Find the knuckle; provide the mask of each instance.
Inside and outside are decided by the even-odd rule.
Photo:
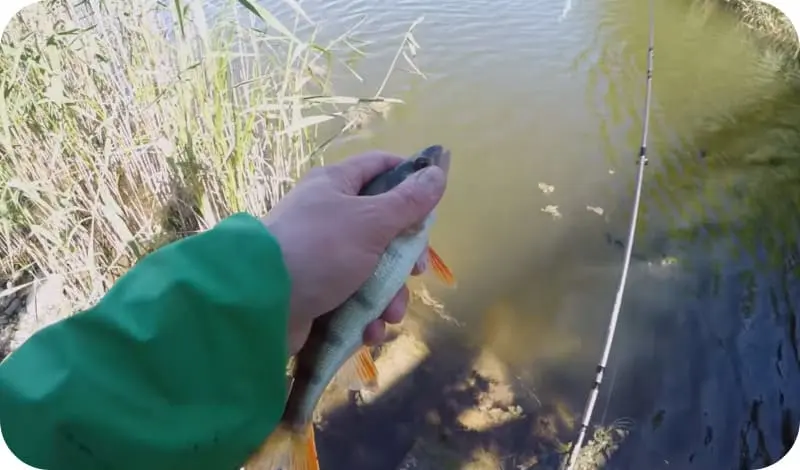
[[[313,167],[306,172],[306,179],[315,179],[330,174],[331,168],[324,166],[316,166],[318,167]]]
[[[334,185],[341,188],[353,186],[352,178],[349,172],[341,166],[333,164],[335,165],[320,167],[321,173],[324,177]]]

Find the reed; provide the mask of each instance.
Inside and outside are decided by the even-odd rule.
[[[283,23],[253,0],[230,0],[212,21],[205,14],[202,1],[47,0],[27,8],[11,21],[0,43],[0,282],[0,300],[19,287],[56,275],[63,278],[70,311],[89,307],[139,258],[167,242],[206,229],[233,212],[266,213],[310,166],[322,164],[325,147],[384,105],[401,102],[371,94],[368,99],[333,94],[334,70],[343,69],[360,78],[341,57],[364,54],[354,39],[354,31],[320,44],[318,30],[294,0],[283,0],[294,21]],[[408,61],[418,46],[413,36],[414,23],[398,47]]]

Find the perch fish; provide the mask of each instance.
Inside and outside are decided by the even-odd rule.
[[[441,259],[429,246],[429,233],[435,218],[435,211],[430,213],[418,227],[395,238],[383,253],[374,272],[361,288],[336,310],[314,321],[307,343],[296,356],[292,387],[280,422],[244,466],[244,470],[319,470],[313,425],[313,414],[322,395],[332,380],[343,383],[353,390],[374,389],[377,385],[377,370],[369,349],[362,344],[363,333],[367,325],[379,318],[410,275],[416,262],[426,251],[434,274],[448,285],[452,286],[456,283],[450,270]],[[436,165],[447,171],[449,167],[450,152],[435,144],[419,152],[394,168],[379,175],[365,185],[359,195],[366,196],[381,194],[395,187],[411,175],[431,165]]]

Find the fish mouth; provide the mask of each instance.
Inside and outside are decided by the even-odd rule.
[[[386,171],[375,177],[369,182],[359,191],[359,195],[376,195],[389,191],[413,174],[429,166],[439,166],[447,175],[449,171],[450,161],[450,152],[440,145],[432,145],[416,153],[394,168]]]
[[[426,166],[434,165],[440,167],[446,174],[449,173],[450,161],[450,151],[446,149],[441,145],[431,145],[418,153],[415,159],[415,168],[420,169],[424,168]],[[422,165],[426,161],[430,163]]]

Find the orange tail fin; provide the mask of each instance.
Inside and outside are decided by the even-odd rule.
[[[362,346],[340,369],[337,373],[334,380],[341,385],[353,391],[368,390],[372,391],[376,389],[378,385],[378,374],[377,367],[372,357],[368,347]]]
[[[456,280],[450,269],[432,247],[428,246],[428,255],[434,274],[447,285],[453,287],[456,285]]]
[[[304,432],[295,432],[284,425],[280,424],[243,466],[244,470],[319,470],[318,458],[316,448],[313,424],[310,423]]]

